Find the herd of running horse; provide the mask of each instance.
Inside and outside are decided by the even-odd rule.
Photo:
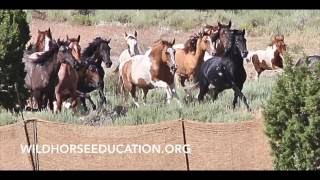
[[[256,79],[264,70],[283,69],[283,55],[286,50],[286,46],[283,35],[273,35],[271,44],[264,50],[248,51],[246,43],[245,30],[231,29],[231,20],[228,24],[206,25],[198,32],[190,36],[184,44],[175,44],[175,39],[169,40],[160,39],[154,42],[145,53],[139,51],[136,30],[133,34],[125,32],[125,39],[128,46],[119,56],[119,65],[117,69],[119,75],[118,88],[119,92],[127,97],[127,93],[129,93],[135,105],[139,107],[136,89],[139,88],[143,90],[143,99],[145,104],[148,91],[155,88],[163,88],[167,94],[167,104],[174,98],[181,107],[182,105],[176,90],[176,80],[180,83],[189,98],[193,90],[199,89],[198,99],[200,103],[206,94],[210,94],[213,101],[217,98],[219,93],[227,89],[234,89],[233,109],[239,97],[250,111],[245,95],[241,92],[247,76],[243,63],[252,63],[256,71]],[[87,111],[86,98],[91,104],[94,110],[96,106],[90,97],[89,93],[97,89],[100,97],[98,108],[107,102],[104,93],[104,79],[105,73],[102,65],[102,61],[108,69],[112,64],[110,53],[111,49],[109,45],[111,39],[106,40],[100,37],[95,38],[82,52],[80,45],[80,35],[76,38],[68,38],[64,40],[53,40],[50,28],[44,31],[38,30],[38,37],[35,44],[30,44],[25,51],[22,61],[24,62],[26,71],[25,84],[31,93],[27,106],[32,109],[40,110],[48,106],[53,112],[55,100],[57,111],[61,111],[63,102],[71,97],[71,107],[76,110],[78,97],[83,106]],[[186,86],[185,81],[191,82],[191,86]]]

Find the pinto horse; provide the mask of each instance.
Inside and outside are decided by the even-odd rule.
[[[241,91],[244,83],[246,79],[246,72],[243,65],[243,58],[247,56],[248,52],[246,47],[245,30],[241,31],[237,30],[227,30],[226,35],[229,40],[226,47],[224,55],[221,57],[215,56],[202,64],[200,69],[198,73],[198,84],[200,88],[200,91],[198,95],[198,100],[201,101],[203,100],[205,95],[208,91],[210,85],[212,85],[213,95],[213,101],[217,98],[218,94],[224,90],[232,88],[234,92],[233,107],[234,109],[237,102],[238,96],[242,99],[248,110],[250,111],[246,98]]]
[[[128,48],[122,51],[122,52],[119,57],[119,64],[118,69],[120,73],[122,70],[122,65],[124,64],[123,62],[127,60],[136,55],[139,55],[140,53],[139,49],[138,48],[137,37],[137,33],[135,30],[134,34],[129,33],[128,35],[126,31],[124,37],[126,41]],[[122,82],[120,76],[119,76],[117,89],[121,91],[119,92],[122,92],[121,86],[122,88]],[[121,63],[121,67],[120,65]]]
[[[253,65],[255,69],[256,74],[255,79],[258,80],[261,73],[266,70],[270,70],[283,69],[283,59],[284,61],[283,55],[286,51],[286,45],[284,41],[284,36],[282,35],[277,35],[272,37],[272,44],[268,46],[265,50],[261,50],[253,51],[249,52],[247,59],[247,62],[252,62]]]
[[[98,89],[100,98],[99,107],[101,107],[105,102],[106,104],[106,98],[103,91],[104,91],[104,81],[103,81],[105,73],[101,65],[102,62],[104,62],[106,67],[109,68],[111,67],[112,63],[110,56],[111,49],[109,45],[111,39],[107,40],[100,38],[102,37],[97,37],[91,42],[87,48],[85,48],[81,56],[81,62],[85,64],[90,65],[90,64],[94,65],[97,69],[96,69],[102,81],[99,81],[99,86],[94,85],[93,87],[92,83],[86,83],[89,81],[84,81],[80,80],[78,86],[78,90],[81,92],[85,93],[89,93],[93,91],[94,90]],[[85,99],[84,97],[80,97],[80,101],[82,102],[82,106],[86,108]],[[89,99],[93,107],[94,110],[95,108],[95,104]]]
[[[174,77],[175,63],[174,57],[175,51],[172,47],[175,41],[169,42],[161,39],[153,43],[150,51],[149,51],[144,55],[138,55],[134,56],[127,61],[123,62],[123,67],[120,76],[123,81],[123,85],[125,90],[129,91],[133,101],[136,106],[139,107],[138,100],[136,96],[136,87],[142,88],[144,93],[143,99],[146,104],[146,99],[149,89],[157,88],[164,88],[167,93],[167,103],[169,103],[173,96],[176,98],[180,106],[181,106],[176,93],[174,81]]]
[[[53,44],[52,43],[53,41],[51,32],[50,27],[48,30],[42,31],[41,32],[38,28],[38,34],[37,39],[35,44],[29,43],[31,44],[27,45],[27,49],[28,51],[37,52],[43,52],[48,51]]]

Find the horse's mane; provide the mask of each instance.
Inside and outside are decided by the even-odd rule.
[[[51,57],[56,53],[59,48],[59,47],[55,42],[53,46],[54,47],[48,51],[45,52],[39,56],[36,60],[32,61],[33,63],[38,64],[42,64],[49,60],[50,58]]]
[[[93,55],[95,51],[100,45],[101,43],[105,43],[108,44],[108,41],[104,39],[100,38],[102,37],[98,37],[94,39],[93,42],[89,43],[89,46],[84,49],[83,54],[82,56],[84,57],[88,57]]]
[[[159,39],[155,41],[154,40],[152,47],[154,47],[158,45],[159,43],[163,43],[165,45],[172,46],[172,44],[168,41],[163,39]]]
[[[196,51],[197,40],[198,40],[200,36],[200,32],[197,33],[189,37],[189,39],[185,42],[184,47],[185,54],[186,53]]]

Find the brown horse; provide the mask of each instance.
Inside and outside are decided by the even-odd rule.
[[[221,57],[225,52],[225,48],[226,50],[228,40],[226,35],[228,30],[230,30],[231,26],[232,26],[232,22],[230,20],[228,24],[222,24],[219,22],[218,21],[218,26],[215,26],[214,31],[210,31],[213,33],[209,34],[212,39],[212,42],[214,42],[215,52],[215,54],[213,55]]]
[[[174,81],[174,76],[175,64],[174,55],[175,51],[172,47],[175,41],[170,42],[163,40],[158,40],[152,45],[151,50],[147,51],[146,55],[137,55],[124,62],[120,65],[123,67],[121,73],[120,71],[120,76],[123,81],[123,85],[125,90],[129,91],[133,100],[134,104],[139,108],[138,100],[136,96],[136,87],[142,88],[144,93],[144,103],[146,103],[146,97],[149,90],[155,88],[159,87],[165,89],[167,93],[167,103],[170,103],[172,96],[176,98],[181,106],[176,93]]]
[[[72,67],[69,63],[61,63],[58,73],[58,83],[55,88],[55,93],[57,104],[57,109],[60,113],[63,101],[69,98],[71,98],[72,102],[71,107],[72,107],[74,111],[77,104],[77,98],[80,94],[77,92],[79,77],[79,75],[76,69]],[[69,39],[67,35],[67,41],[65,42],[59,42],[62,44],[67,47],[63,50],[65,51],[69,51],[74,59],[74,61],[78,61],[78,63],[82,63],[80,61],[81,53],[80,55],[81,49],[81,48],[79,44],[80,38],[80,34],[77,39],[73,38]]]

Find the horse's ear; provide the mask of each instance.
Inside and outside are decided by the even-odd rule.
[[[107,41],[109,44],[111,40],[111,39],[110,37]]]
[[[51,30],[49,26],[48,32],[51,34]]]
[[[171,44],[174,45],[175,43],[175,38],[174,38]]]
[[[134,35],[137,39],[137,32],[135,30]]]
[[[76,41],[80,42],[80,35],[78,35],[78,40]]]
[[[221,24],[218,20],[218,26],[221,27]]]
[[[232,25],[232,23],[230,19],[229,21],[228,28],[230,29]]]
[[[67,41],[69,41],[69,38],[67,34],[66,37]]]
[[[38,33],[42,33],[41,32],[38,28]]]
[[[243,29],[243,35],[245,35],[245,29]]]
[[[125,33],[125,38],[128,36],[126,32]]]

